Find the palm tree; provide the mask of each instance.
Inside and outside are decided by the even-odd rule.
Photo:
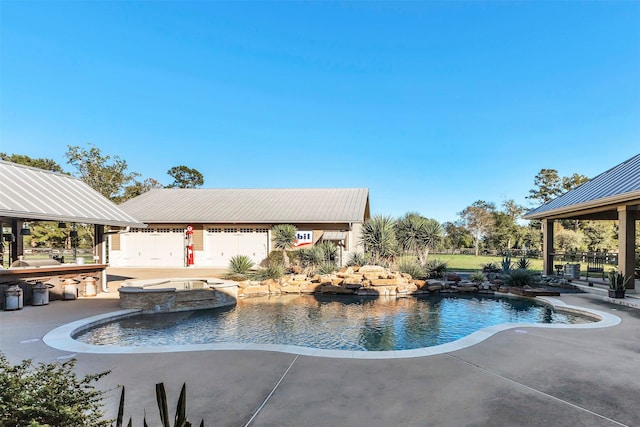
[[[391,216],[375,215],[364,224],[362,231],[361,240],[364,246],[366,252],[370,253],[372,262],[376,264],[380,261],[392,259],[396,252],[395,220]]]
[[[283,255],[283,260],[284,266],[287,270],[289,267],[289,259],[286,251],[292,248],[294,243],[296,239],[297,231],[296,227],[290,224],[280,224],[272,227],[272,237],[275,248],[281,250]]]

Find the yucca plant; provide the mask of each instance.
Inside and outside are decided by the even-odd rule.
[[[281,224],[273,226],[272,230],[272,235],[274,247],[282,251],[284,268],[289,269],[289,258],[287,252],[287,250],[292,248],[297,238],[297,231],[296,227],[290,224]]]
[[[361,234],[361,241],[367,252],[371,254],[371,259],[374,264],[382,266],[385,261],[387,262],[395,256],[397,245],[395,231],[395,221],[391,216],[376,215],[364,223]]]
[[[502,273],[507,274],[510,272],[513,266],[510,255],[505,255],[507,256],[504,256],[501,262],[501,269]]]

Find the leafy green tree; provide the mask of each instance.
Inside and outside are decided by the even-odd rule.
[[[581,221],[580,226],[586,246],[588,251],[603,251],[614,250],[616,246],[614,233],[615,233],[613,221]]]
[[[395,221],[391,216],[375,215],[365,222],[362,229],[361,240],[366,253],[370,254],[371,263],[378,264],[382,261],[391,262],[396,253],[397,245],[395,230]]]
[[[534,183],[535,189],[529,190],[529,195],[527,198],[535,201],[542,205],[552,200],[563,192],[562,181],[558,174],[557,170],[553,169],[541,169],[534,179]]]
[[[589,181],[589,177],[579,174],[575,173],[569,177],[562,177],[562,189],[566,192],[571,190]]]
[[[495,224],[494,211],[495,213],[495,204],[479,200],[466,208],[459,214],[465,225],[472,235],[475,252],[475,256],[479,256],[479,248],[481,240],[491,231]]]
[[[463,224],[451,222],[445,222],[443,226],[445,234],[445,247],[452,249],[456,249],[465,248],[472,246],[473,242],[473,237]]]
[[[283,262],[285,269],[288,269],[290,265],[290,261],[286,251],[292,249],[294,243],[297,237],[297,231],[296,227],[290,224],[281,224],[273,226],[272,230],[272,239],[275,248],[282,251],[283,258]]]
[[[103,406],[104,392],[96,389],[94,383],[110,372],[106,372],[78,377],[74,370],[76,361],[72,359],[63,363],[41,363],[35,366],[31,360],[25,360],[17,365],[11,365],[4,354],[0,353],[0,426],[24,427],[37,425],[44,426],[107,427],[112,421],[104,419]]]
[[[64,173],[63,169],[58,163],[51,159],[43,158],[32,158],[28,156],[24,155],[18,154],[7,155],[6,153],[0,153],[0,160],[2,160],[24,165],[59,173]]]
[[[133,198],[143,194],[153,189],[163,188],[163,185],[158,181],[152,178],[148,178],[143,181],[135,181],[132,185],[125,187],[124,194],[121,201],[125,201]]]
[[[68,150],[66,154],[67,162],[76,168],[76,175],[91,187],[109,199],[117,203],[120,202],[123,198],[126,185],[133,181],[140,174],[133,172],[127,172],[127,162],[118,156],[103,155],[100,149],[93,144],[89,144],[90,149],[82,148],[78,146],[68,146]]]
[[[174,180],[167,188],[194,188],[201,187],[204,183],[204,177],[198,170],[187,167],[187,166],[182,165],[173,167],[167,172]]]
[[[555,233],[554,240],[554,244],[555,248],[561,251],[566,252],[574,252],[580,250],[582,243],[582,237],[581,233],[573,230],[569,230],[561,228]]]

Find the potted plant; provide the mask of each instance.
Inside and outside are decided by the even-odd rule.
[[[626,280],[623,274],[612,269],[608,274],[609,282],[609,288],[608,292],[610,298],[625,298],[625,284]]]

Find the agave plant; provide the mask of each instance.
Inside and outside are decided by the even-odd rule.
[[[519,258],[516,264],[516,268],[519,269],[529,269],[530,265],[530,260],[524,257],[520,258]]]
[[[236,255],[230,259],[229,264],[229,269],[232,274],[246,275],[251,269],[254,265],[254,263],[248,256],[244,255]]]
[[[474,283],[479,284],[485,282],[487,279],[483,272],[479,271],[476,271],[470,275],[469,280]]]
[[[444,276],[448,269],[448,264],[444,261],[435,258],[430,260],[426,263],[425,268],[428,272],[429,277],[434,278],[440,278]]]

